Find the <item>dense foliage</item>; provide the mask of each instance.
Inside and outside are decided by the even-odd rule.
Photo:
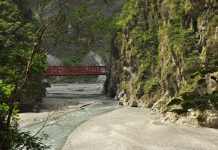
[[[56,38],[50,41],[50,47],[54,46],[55,52],[53,53],[59,57],[65,65],[88,65],[84,64],[84,60],[89,53],[91,51],[99,55],[106,61],[109,59],[111,46],[111,40],[112,34],[114,30],[113,14],[110,7],[114,7],[116,0],[111,0],[106,2],[104,1],[93,1],[91,2],[82,0],[77,2],[73,1],[69,1],[67,7],[62,11],[60,19],[57,22],[54,27],[57,30],[51,34]],[[97,77],[93,76],[82,76],[78,77],[64,77],[63,80],[79,81],[86,82],[86,81],[91,82],[96,81]],[[91,61],[85,61],[91,64],[92,66],[95,61],[89,62]],[[52,7],[55,9],[55,6]]]
[[[30,58],[30,54],[32,47],[33,43],[32,43],[34,36],[34,32],[36,31],[36,27],[34,26],[35,22],[27,21],[21,13],[21,11],[17,5],[11,2],[1,1],[1,5],[0,22],[0,49],[1,53],[0,58],[0,74],[1,78],[4,82],[12,84],[18,87],[23,82],[22,80],[24,77],[28,59]],[[29,74],[29,80],[34,78],[34,82],[30,82],[25,85],[27,85],[36,83],[40,81],[39,76],[41,72],[45,67],[45,56],[41,50],[35,54],[34,61],[32,64],[31,70]]]
[[[110,5],[114,6],[113,5],[112,1],[108,1],[106,5],[104,1],[95,1],[91,4],[88,2],[83,1],[75,3],[70,3],[62,13],[61,17],[56,26],[57,31],[55,35],[58,41],[56,44],[64,43],[69,46],[69,51],[65,52],[61,50],[59,51],[61,52],[60,57],[66,64],[71,65],[76,65],[80,64],[86,54],[87,55],[91,50],[99,54],[104,58],[108,58],[109,54],[111,33],[112,33],[114,29],[114,25],[112,20],[112,16],[108,15],[111,13],[109,7]]]
[[[217,32],[218,26],[218,6],[217,1],[210,1],[202,0],[198,1],[186,0],[181,1],[175,0],[167,0],[163,1],[155,0],[129,0],[125,5],[121,13],[117,18],[117,27],[121,30],[117,34],[115,45],[119,51],[120,60],[117,62],[122,66],[121,71],[121,88],[125,93],[127,98],[121,98],[121,103],[131,104],[135,99],[138,105],[149,106],[157,102],[155,106],[164,111],[171,111],[179,113],[186,113],[189,109],[203,111],[208,110],[213,110],[218,108],[217,82],[218,60],[217,62],[218,54],[217,48],[218,44]]]
[[[19,5],[21,1],[0,0],[0,68],[0,135],[1,139],[0,144],[0,149],[17,149],[22,147],[25,148],[30,149],[35,147],[40,149],[46,146],[39,142],[42,140],[36,137],[32,137],[27,133],[19,132],[17,124],[19,107],[23,106],[23,104],[30,104],[30,106],[37,101],[40,101],[43,93],[40,74],[46,67],[45,62],[46,57],[42,49],[38,45],[38,51],[34,55],[33,61],[31,63],[30,71],[26,72],[28,61],[30,60],[33,43],[34,34],[37,29],[36,24],[33,20],[28,11],[26,13],[21,5]],[[30,88],[35,87],[35,90]]]

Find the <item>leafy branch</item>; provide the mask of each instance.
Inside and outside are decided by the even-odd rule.
[[[15,85],[15,88],[10,98],[9,99],[9,109],[7,119],[7,125],[9,128],[11,122],[12,114],[14,106],[15,98],[16,100],[17,95],[25,85],[28,78],[29,73],[31,69],[34,58],[36,53],[39,51],[41,42],[42,42],[43,36],[51,24],[55,22],[59,18],[62,11],[67,4],[67,1],[69,0],[65,0],[62,4],[60,0],[58,0],[59,9],[58,12],[55,17],[51,20],[47,22],[47,23],[41,20],[41,23],[39,27],[34,36],[33,41],[32,49],[30,53],[30,55],[28,59],[27,64],[22,74],[24,78],[21,81],[21,82]],[[45,8],[45,6],[49,3],[47,3],[48,1],[46,0],[41,10],[42,12]],[[42,17],[43,16],[39,17],[42,18]]]

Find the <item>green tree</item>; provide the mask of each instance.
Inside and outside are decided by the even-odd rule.
[[[41,143],[41,139],[37,137],[33,137],[28,133],[20,132],[17,127],[17,122],[18,114],[17,116],[19,102],[21,102],[22,98],[27,97],[26,93],[30,92],[30,86],[33,85],[41,86],[41,79],[40,75],[42,71],[46,68],[45,61],[46,58],[44,50],[41,47],[40,43],[32,43],[36,37],[35,33],[37,29],[33,23],[32,18],[25,17],[24,13],[23,13],[21,8],[12,1],[8,0],[1,0],[0,3],[0,70],[0,135],[1,139],[0,144],[0,149],[17,149],[21,148],[34,149],[44,149],[47,147]],[[35,95],[40,94],[33,90]],[[33,47],[38,50],[33,51]],[[29,101],[31,98],[29,96]]]

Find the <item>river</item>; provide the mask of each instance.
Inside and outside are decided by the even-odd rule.
[[[71,105],[76,105],[83,104],[81,109],[69,112],[62,111],[63,115],[59,115],[53,119],[49,119],[46,123],[46,127],[42,129],[38,135],[42,135],[44,134],[49,137],[43,142],[47,145],[50,145],[50,150],[58,150],[62,147],[70,133],[80,125],[91,118],[95,116],[109,112],[118,108],[118,103],[112,99],[106,97],[101,94],[102,86],[101,84],[56,84],[47,89],[47,94],[46,98],[44,98],[43,102],[43,106],[46,107],[46,110],[51,110],[58,109],[63,110],[67,108]],[[43,122],[36,123],[23,127],[21,131],[29,131],[33,134],[37,133],[41,129],[45,122],[46,121],[41,121]],[[52,112],[56,114],[56,111]],[[26,113],[21,115],[27,115]],[[44,115],[44,117],[46,116],[48,115]]]
[[[53,113],[57,113],[56,117],[48,121],[47,124],[54,124],[43,129],[40,134],[46,133],[49,137],[44,142],[49,145],[51,145],[51,150],[134,150],[218,150],[218,130],[216,129],[196,127],[190,127],[180,126],[171,122],[166,122],[162,115],[145,108],[119,107],[117,102],[102,95],[101,91],[104,85],[100,84],[57,84],[49,88],[48,87],[47,96],[43,101],[43,106],[46,108],[41,113],[35,114],[21,114],[21,118],[24,120],[25,116],[30,115],[25,118],[29,121],[32,116],[36,115],[36,117],[31,120],[37,120],[41,114],[46,113],[46,115],[41,115],[45,118],[49,111]],[[25,124],[22,130],[29,131],[34,134],[43,126],[43,122],[35,123],[30,121],[32,125],[26,125],[25,121],[20,125]],[[53,111],[58,108],[60,111]],[[76,109],[78,105],[80,109]]]

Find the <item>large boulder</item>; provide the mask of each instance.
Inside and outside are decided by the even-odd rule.
[[[207,91],[207,93],[211,94],[216,90],[218,90],[218,72],[214,72],[216,73],[207,74],[206,77]]]

